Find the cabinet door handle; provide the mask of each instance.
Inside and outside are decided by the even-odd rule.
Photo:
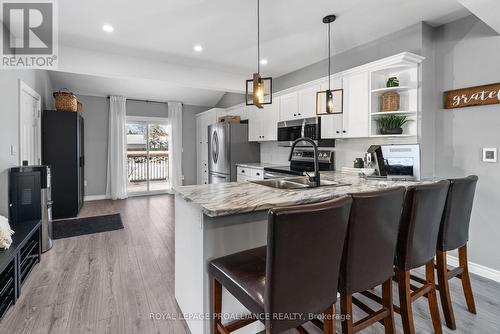
[[[348,131],[344,130],[343,129],[343,133],[346,133]]]
[[[297,116],[297,114],[294,114],[294,116]]]
[[[337,134],[340,134],[340,131],[336,131]]]
[[[245,173],[245,170],[241,170],[242,173]]]
[[[302,113],[298,113],[299,117],[301,114]]]
[[[256,175],[259,176],[260,176],[260,173],[257,172]]]

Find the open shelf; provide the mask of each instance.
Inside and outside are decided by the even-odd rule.
[[[370,124],[370,137],[375,138],[392,138],[417,137],[418,133],[418,116],[421,109],[419,99],[419,90],[420,84],[419,77],[418,64],[413,64],[402,63],[398,65],[394,65],[378,69],[370,72],[370,110],[369,114]],[[403,133],[400,135],[384,135],[379,133],[379,126],[377,120],[386,116],[406,116],[408,121],[403,127]],[[397,92],[399,95],[399,110],[395,111],[382,111],[382,102],[383,94],[388,92]],[[396,77],[399,81],[399,86],[395,87],[386,87],[388,80],[392,77]]]
[[[377,135],[372,135],[369,137],[376,138],[382,138],[399,137],[415,137],[417,136],[413,134],[409,134],[393,135],[387,135],[375,134]]]
[[[399,111],[392,111],[378,112],[374,112],[369,115],[374,116],[379,116],[396,115],[402,115],[413,116],[417,114],[417,111],[411,111],[401,110]]]
[[[413,89],[416,89],[416,87],[410,86],[399,86],[395,87],[387,87],[379,88],[371,90],[372,93],[383,93],[391,91],[405,91]]]

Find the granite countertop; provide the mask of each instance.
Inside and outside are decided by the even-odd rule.
[[[267,163],[262,163],[258,162],[260,163],[237,163],[236,166],[250,168],[259,169],[263,169],[267,167],[282,167],[283,165]]]
[[[423,182],[407,181],[369,180],[363,179],[356,175],[351,175],[338,172],[321,172],[322,179],[346,183],[351,185],[338,187],[326,186],[317,188],[293,190],[287,189],[277,189],[249,182],[236,182],[216,184],[187,186],[177,187],[175,190],[177,195],[189,202],[199,205],[204,214],[211,217],[215,217],[266,210],[276,207],[318,202],[328,200],[348,193],[372,191],[377,189],[398,186],[407,186]]]

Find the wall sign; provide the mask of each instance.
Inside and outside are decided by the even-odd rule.
[[[474,87],[452,90],[444,92],[444,101],[445,109],[450,109],[468,107],[480,105],[500,104],[500,83],[492,84]]]

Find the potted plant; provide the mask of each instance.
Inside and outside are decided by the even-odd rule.
[[[377,119],[377,124],[378,122],[380,134],[385,135],[398,135],[403,133],[402,127],[408,120],[406,116],[392,115],[384,116]]]

